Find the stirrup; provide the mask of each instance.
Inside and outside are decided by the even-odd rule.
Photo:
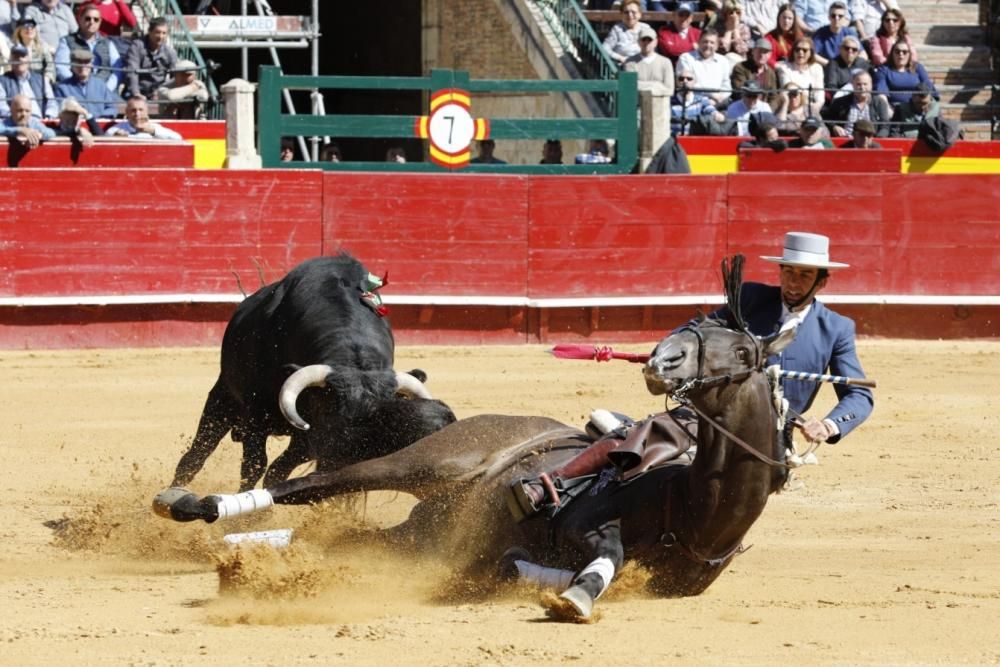
[[[509,511],[516,521],[520,522],[537,514],[545,507],[551,507],[558,508],[561,504],[560,493],[551,477],[546,473],[541,473],[536,479],[529,479],[521,478],[513,481],[508,488],[506,498]],[[544,494],[541,501],[535,501],[528,489],[533,485],[539,485]]]

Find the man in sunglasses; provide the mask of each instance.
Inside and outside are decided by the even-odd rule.
[[[71,55],[75,50],[85,49],[90,51],[93,55],[92,65],[94,78],[103,81],[111,92],[116,93],[119,86],[122,58],[114,43],[99,32],[102,21],[100,10],[95,5],[89,5],[80,13],[79,30],[61,39],[55,53],[55,60],[57,81],[61,83],[70,80],[73,75],[71,68]]]
[[[834,98],[839,97],[850,92],[853,72],[858,69],[871,73],[871,63],[866,59],[859,39],[853,36],[846,36],[841,43],[838,55],[827,63],[824,69],[824,85],[827,90],[828,102]]]
[[[849,14],[846,6],[841,0],[837,0],[829,6],[829,24],[818,29],[813,36],[816,60],[825,66],[839,55],[840,46],[846,37],[858,37],[855,29],[849,26]]]

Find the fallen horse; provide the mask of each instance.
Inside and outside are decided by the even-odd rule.
[[[512,559],[516,575],[562,589],[551,610],[560,617],[585,618],[627,559],[636,561],[651,573],[649,586],[655,594],[675,597],[701,594],[740,552],[743,537],[787,476],[778,375],[764,370],[765,360],[792,341],[794,329],[763,339],[750,334],[735,307],[730,323],[706,320],[680,328],[659,342],[643,371],[650,392],[670,395],[698,414],[697,453],[691,465],[670,465],[652,469],[632,479],[596,484],[550,518],[542,516],[518,523],[509,514],[505,500],[511,480],[553,469],[576,455],[591,442],[583,432],[547,418],[486,415],[458,421],[395,453],[330,471],[288,480],[264,489],[201,498],[181,488],[166,489],[153,500],[156,513],[180,521],[202,520],[210,522],[280,504],[303,504],[358,491],[395,490],[411,494],[420,500],[407,521],[390,530],[391,536],[404,537],[444,553],[463,575],[474,578],[503,578]],[[742,258],[736,257],[732,271],[724,264],[728,302],[738,304]]]

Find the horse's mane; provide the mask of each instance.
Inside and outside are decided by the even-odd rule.
[[[741,254],[737,254],[730,258],[723,258],[721,265],[722,275],[729,315],[729,327],[744,332],[748,332],[747,325],[742,314],[741,296],[742,284],[742,273],[745,257]]]

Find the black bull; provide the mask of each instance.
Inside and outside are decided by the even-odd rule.
[[[177,464],[173,486],[187,485],[228,432],[244,446],[239,489],[253,488],[263,475],[266,486],[285,480],[295,467],[314,458],[321,471],[394,452],[456,420],[450,408],[431,398],[422,387],[423,373],[398,374],[393,370],[394,340],[388,321],[363,301],[369,273],[361,263],[347,254],[306,260],[280,281],[264,286],[241,303],[228,324],[222,341],[220,375],[210,391],[193,442]],[[266,442],[268,435],[292,435],[289,447],[267,468]],[[418,397],[404,399],[396,391],[404,391]],[[299,416],[296,404],[301,404],[303,418]]]

